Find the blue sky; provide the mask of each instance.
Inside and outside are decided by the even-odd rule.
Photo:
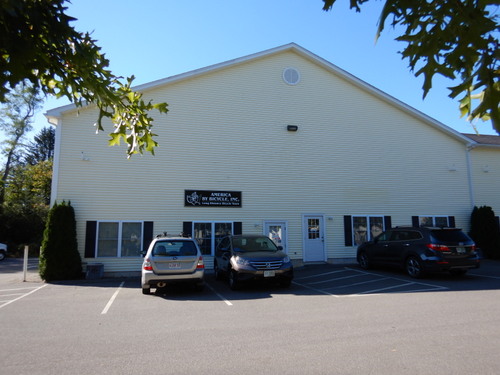
[[[163,0],[74,0],[66,13],[78,19],[74,24],[77,30],[90,32],[110,61],[113,74],[126,77],[135,74],[134,84],[140,84],[258,52],[292,42],[296,43],[374,86],[460,132],[473,133],[475,129],[464,119],[459,117],[458,102],[449,98],[447,88],[453,83],[443,78],[435,79],[433,88],[423,101],[421,88],[424,77],[415,78],[398,52],[405,45],[394,41],[396,32],[389,26],[375,44],[375,38],[382,1],[370,1],[362,7],[361,14],[349,9],[349,0],[338,0],[331,12],[324,12],[322,0],[219,0],[211,1],[193,0],[189,1]],[[42,112],[69,103],[64,100],[48,99]],[[489,122],[481,122],[476,123],[480,134],[495,134]],[[48,124],[41,112],[36,118],[35,132]]]

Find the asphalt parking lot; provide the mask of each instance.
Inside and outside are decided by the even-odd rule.
[[[0,264],[0,317],[3,326],[0,347],[5,360],[0,369],[1,374],[78,374],[84,372],[108,374],[193,374],[217,373],[358,374],[362,373],[381,374],[495,374],[500,372],[497,350],[500,343],[500,262],[484,261],[482,267],[463,277],[435,275],[416,281],[397,270],[383,269],[367,272],[354,265],[314,265],[297,269],[294,282],[289,289],[268,285],[251,285],[239,291],[231,291],[225,282],[216,281],[211,273],[207,274],[207,287],[200,293],[184,288],[169,288],[150,296],[142,296],[138,279],[112,279],[43,283],[36,277],[36,263],[32,264],[26,282],[22,282],[22,272],[16,261],[9,259]]]

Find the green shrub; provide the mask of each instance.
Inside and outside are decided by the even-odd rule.
[[[76,224],[74,210],[71,204],[63,201],[61,204],[55,204],[49,212],[43,238],[40,259],[39,272],[42,279],[47,281],[77,279],[82,277],[82,269],[81,258],[77,248],[76,229]]]
[[[498,259],[500,258],[500,229],[495,218],[495,214],[491,207],[485,206],[478,207],[474,207],[471,217],[471,229],[469,233],[475,242],[478,248],[482,249],[484,256],[489,258]]]

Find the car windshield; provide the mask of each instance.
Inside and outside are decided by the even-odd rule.
[[[172,240],[167,241],[159,241],[156,243],[152,253],[155,256],[193,256],[197,254],[196,247],[192,241]]]
[[[264,236],[260,237],[239,237],[233,238],[233,250],[240,252],[251,252],[270,251],[274,252],[278,250],[276,246],[272,240]]]
[[[432,237],[436,239],[437,241],[446,242],[470,242],[472,241],[470,237],[468,237],[465,233],[460,230],[434,230],[430,233],[432,233]]]

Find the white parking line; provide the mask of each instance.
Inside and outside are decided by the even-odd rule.
[[[409,292],[441,291],[444,290],[449,290],[449,288],[437,285],[414,281],[410,281],[394,277],[388,277],[373,273],[346,267],[342,270],[335,271],[299,278],[298,280],[310,279],[315,277],[350,271],[356,272],[358,274],[335,278],[331,278],[327,280],[312,282],[305,284],[299,283],[295,279],[293,283],[297,285],[314,291],[323,294],[339,298],[344,297],[360,297],[364,296],[377,295],[377,292],[386,292],[395,289],[412,285],[417,286],[422,286],[422,289],[413,289]],[[368,290],[357,293],[346,295],[341,295],[330,293],[329,290],[334,291],[341,288],[345,288],[382,281],[392,280],[401,282],[396,285],[376,289]],[[310,285],[324,284],[329,282],[333,283],[339,280],[347,279],[361,276],[362,275],[366,275],[376,277],[376,279],[366,281],[323,288],[316,288]]]
[[[469,275],[479,277],[489,278],[496,279],[500,279],[500,277],[493,276],[483,275],[471,273],[469,273]]]
[[[401,284],[384,288],[382,288],[366,291],[360,292],[355,294],[370,294],[382,291],[393,289],[406,286],[413,285],[416,283],[410,282],[409,283]]]
[[[433,289],[442,290],[448,290],[449,288],[438,285],[436,285],[420,282],[422,281],[415,281],[414,283],[427,286]],[[378,276],[380,277],[381,275],[374,273],[359,270],[345,267],[347,268],[346,269],[369,275]],[[401,281],[405,283],[409,281],[408,280],[402,279],[395,277],[387,277],[390,279]]]
[[[14,299],[6,302],[0,305],[0,309],[6,306],[23,298],[29,295],[34,293],[39,290],[47,286],[49,284],[45,284],[31,291],[24,294],[23,294],[17,298]],[[29,289],[27,288],[19,288],[22,289]]]
[[[334,281],[345,279],[353,278],[357,277],[361,277],[361,275],[349,275],[351,276],[339,277],[341,278],[336,278],[325,280],[309,283],[309,285],[313,285],[318,284],[325,283],[329,282]]]
[[[340,286],[336,286],[331,288],[326,288],[329,289],[335,289],[344,288],[348,287],[361,285],[371,283],[385,280],[390,279],[387,277],[380,277],[382,278],[370,280],[356,283],[349,284],[345,284]]]
[[[207,283],[204,284],[215,294],[224,302],[227,304],[225,305],[231,306],[233,305],[230,301],[225,298],[220,294],[211,286]]]
[[[292,283],[299,286],[309,289],[316,292],[338,298],[341,296],[333,294],[326,291],[325,290],[312,287],[309,286],[305,284],[298,283],[295,281],[292,282]]]
[[[104,309],[101,313],[102,314],[106,314],[116,298],[118,294],[123,286],[125,282],[123,281],[110,299]]]
[[[303,280],[311,278],[316,278],[322,276],[333,274],[347,272],[345,271],[349,269],[347,268],[343,269],[345,270],[340,270],[328,272],[323,273],[319,274],[316,274],[309,276],[297,278],[293,278],[296,280]]]

